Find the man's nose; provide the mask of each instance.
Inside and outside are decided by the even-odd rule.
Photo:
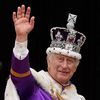
[[[64,60],[62,64],[63,69],[64,68],[67,68],[68,67],[68,63],[67,60]]]

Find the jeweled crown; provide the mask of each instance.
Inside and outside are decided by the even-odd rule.
[[[65,55],[71,55],[69,54],[68,53],[68,52],[72,53],[71,56],[73,54],[77,59],[77,55],[78,53],[78,57],[79,59],[81,58],[81,54],[80,53],[79,55],[80,50],[86,39],[85,35],[82,33],[75,30],[74,29],[74,25],[76,21],[77,17],[77,15],[71,14],[69,14],[68,18],[67,22],[68,20],[68,22],[66,26],[67,26],[66,28],[62,27],[55,27],[51,28],[50,32],[51,36],[51,41],[52,39],[50,46],[47,51],[48,52],[55,52],[56,49],[57,53],[62,53]],[[64,50],[64,53],[63,52]],[[80,55],[80,58],[79,56]]]

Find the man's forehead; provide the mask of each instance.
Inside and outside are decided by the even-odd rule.
[[[75,60],[77,59],[69,56],[67,56],[62,54],[52,53],[54,55],[59,57],[63,57]]]

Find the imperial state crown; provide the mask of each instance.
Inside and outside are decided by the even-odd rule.
[[[68,17],[67,23],[68,22],[66,25],[66,27],[55,27],[51,28],[50,32],[51,38],[51,42],[50,47],[48,47],[46,51],[47,55],[49,53],[54,53],[61,54],[71,57],[79,59],[81,59],[81,57],[80,50],[86,39],[86,36],[82,33],[78,31],[77,32],[74,28],[74,25],[76,21],[77,17],[78,16],[70,13]]]

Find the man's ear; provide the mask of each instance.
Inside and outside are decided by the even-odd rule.
[[[49,59],[48,54],[46,58],[47,62],[48,63],[49,63]]]
[[[77,62],[76,60],[76,67],[79,65],[80,61],[79,59]]]

